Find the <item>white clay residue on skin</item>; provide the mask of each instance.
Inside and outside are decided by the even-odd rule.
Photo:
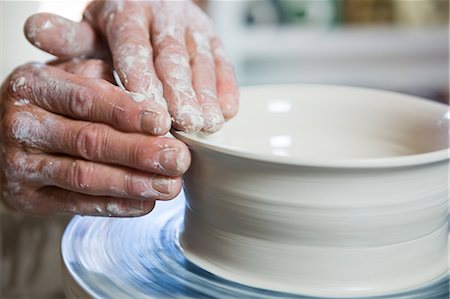
[[[60,101],[67,101],[73,111],[77,116],[81,116],[85,117],[90,115],[92,109],[94,96],[91,93],[83,92],[79,98],[73,98],[61,97]],[[61,92],[67,90],[72,90],[74,87],[73,83],[65,80],[61,80],[57,78],[50,74],[48,70],[43,71],[39,73],[38,79],[46,82],[48,87],[47,88],[53,89],[57,92]],[[49,102],[47,98],[43,97],[39,97],[34,99],[35,104],[47,110],[53,110],[53,103]],[[42,67],[42,64],[38,63],[33,63],[33,67]],[[103,85],[99,83],[98,87],[107,86],[107,84]]]
[[[68,30],[64,33],[64,37],[68,46],[69,44],[71,48],[80,49],[81,45],[81,43],[77,42],[77,32],[75,27],[74,26],[70,26]]]
[[[117,62],[117,71],[120,76],[115,79],[118,85],[123,87],[124,90],[128,91],[133,100],[137,102],[141,102],[148,100],[158,104],[167,110],[167,104],[163,96],[163,92],[162,85],[154,72],[151,72],[149,67],[152,63],[152,49],[142,44],[132,44],[124,42],[117,47],[114,55]],[[133,19],[120,25],[116,32],[111,32],[115,37],[117,44],[123,39],[119,36],[126,34],[124,31],[131,26],[135,27],[136,23],[145,27],[146,22],[144,18],[145,14],[139,15],[134,14]],[[109,21],[112,25],[114,18],[114,13],[109,14]],[[120,85],[118,78],[121,78]],[[111,24],[107,26],[113,28]]]
[[[8,169],[8,172],[15,177],[24,179],[25,181],[30,182],[46,184],[51,185],[51,179],[54,175],[60,166],[60,162],[56,161],[50,162],[42,167],[40,167],[41,161],[34,159],[28,158],[28,155],[25,153],[17,153],[14,158],[15,162],[13,168],[14,169]]]
[[[180,172],[186,169],[187,168],[186,163],[187,165],[189,159],[187,156],[188,154],[189,153],[183,150],[179,150],[177,154],[176,163],[177,171]]]
[[[140,178],[137,178],[133,179],[133,184],[138,185],[140,185],[144,191],[142,191],[139,195],[143,198],[149,199],[150,198],[154,198],[158,197],[159,193],[153,189],[150,185],[150,182],[143,180],[145,179]]]
[[[111,186],[110,188],[109,186],[109,190],[115,195],[120,196],[128,196],[128,193],[121,189],[115,186]]]
[[[227,54],[223,46],[221,45],[217,47],[216,46],[213,50],[214,54],[217,58],[219,58],[223,61],[230,64],[231,63]]]
[[[126,90],[117,72],[114,69],[113,74],[113,76],[117,85],[122,89],[126,91]]]
[[[119,204],[110,202],[106,206],[106,210],[110,216],[113,215],[124,215],[126,214],[126,210],[122,209]]]
[[[118,12],[123,12],[124,8],[124,1],[122,0],[116,0],[111,2],[115,2],[116,3],[116,7]]]
[[[214,100],[217,98],[215,92],[210,89],[202,89],[200,92],[201,96],[204,98],[210,98]]]
[[[16,80],[13,82],[12,83],[12,88],[13,92],[17,92],[21,87],[25,86],[26,81],[25,77],[22,76],[20,77]]]
[[[138,200],[140,201],[137,201],[138,205],[134,204],[137,202],[135,201],[134,200],[133,205],[128,205],[127,211],[127,215],[132,216],[139,216],[143,214],[144,210],[144,204],[142,200]]]
[[[39,33],[44,30],[47,30],[53,28],[54,26],[51,22],[51,21],[47,19],[44,23],[40,24],[40,26],[34,26],[30,28],[29,29],[26,34],[28,38],[33,39]]]
[[[51,21],[47,19],[42,26],[41,29],[49,29],[54,27],[54,26],[51,22]]]
[[[156,33],[154,37],[154,41],[157,45],[169,38],[173,39],[177,41],[184,41],[184,24],[181,22],[184,22],[185,18],[183,15],[183,11],[185,8],[185,2],[181,1],[167,2],[162,1],[156,2],[152,5],[153,15],[156,16],[154,20],[155,24],[155,27],[160,30]]]
[[[32,113],[25,111],[21,111],[15,113],[16,120],[12,128],[11,132],[14,138],[20,142],[33,146],[38,146],[46,143],[45,137],[49,127],[52,126],[52,119],[46,119],[41,121],[35,117]]]
[[[204,120],[202,114],[195,108],[189,104],[182,104],[177,107],[178,109],[175,111],[174,116],[175,120],[178,120],[178,123],[184,128],[186,132],[191,133],[196,131],[196,128],[203,128]]]
[[[24,153],[17,153],[14,157],[15,164],[14,169],[9,169],[10,172],[15,174],[17,178],[18,177],[24,177],[28,179],[32,180],[35,178],[42,178],[39,174],[35,172],[35,169],[37,169],[39,165],[39,161],[35,160],[28,159],[26,154]]]
[[[115,71],[113,71],[113,76],[115,80],[117,85],[129,95],[130,95],[133,100],[138,103],[140,103],[147,99],[147,97],[143,94],[132,92],[128,91],[123,84],[117,72]]]
[[[170,61],[171,62],[176,65],[182,66],[187,68],[190,67],[189,61],[184,56],[175,54],[176,55],[171,55],[169,59]]]
[[[224,123],[224,119],[220,109],[216,106],[214,104],[208,103],[202,103],[202,108],[204,112],[205,123],[204,130],[210,132],[215,132],[219,130],[223,125]]]
[[[209,57],[211,57],[211,51],[209,43],[209,37],[204,34],[200,32],[193,32],[193,38],[196,45],[196,52],[199,54]]]
[[[143,76],[147,83],[146,93],[140,93],[128,91],[125,87],[117,72],[118,71],[113,71],[113,76],[115,80],[117,85],[129,94],[134,101],[138,103],[144,102],[146,100],[152,100],[163,108],[167,109],[167,104],[163,96],[162,86],[160,82],[155,82],[154,76],[150,74]],[[131,60],[129,60],[124,64],[132,66]],[[127,78],[126,74],[121,71],[122,77]]]
[[[100,214],[104,213],[103,212],[103,211],[99,205],[95,205],[95,207],[94,207],[96,212]]]
[[[197,98],[194,90],[192,87],[191,82],[190,69],[182,64],[175,64],[172,70],[169,74],[169,79],[167,83],[172,89],[177,100],[190,101],[197,103]],[[183,56],[179,55],[172,55],[171,58],[179,61],[183,61]]]
[[[141,45],[136,46],[132,45],[125,45],[120,48],[119,56],[124,59],[119,62],[119,68],[123,71],[128,72],[141,70],[151,58],[150,55],[150,50]]]
[[[146,100],[147,99],[149,99],[144,94],[133,92],[129,92],[129,91],[127,92],[135,102],[140,103]]]
[[[32,62],[31,65],[37,68],[41,68],[45,65],[43,63],[39,62]]]
[[[149,167],[153,167],[155,169],[164,171],[168,170],[162,166],[161,157],[165,152],[170,151],[174,151],[176,158],[176,170],[179,174],[186,169],[186,165],[189,161],[188,152],[183,150],[171,147],[167,144],[163,142],[158,142],[157,140],[158,152],[155,158],[146,159],[144,163]],[[169,158],[165,157],[163,162],[165,165],[169,164]]]
[[[123,208],[118,204],[113,202],[109,202],[106,206],[106,214],[109,216],[137,216],[142,215],[144,210],[142,201],[140,201],[138,206],[130,206],[129,204],[127,208]]]
[[[209,89],[202,89],[200,92],[200,96],[202,100],[202,109],[204,113],[205,125],[204,129],[211,132],[215,132],[222,127],[224,123],[224,119],[221,111],[217,104],[217,97],[215,92]]]
[[[20,100],[16,100],[14,103],[15,106],[24,106],[30,104],[30,101],[27,99],[18,99]]]

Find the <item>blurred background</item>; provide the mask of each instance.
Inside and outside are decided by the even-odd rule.
[[[448,102],[448,79],[449,54],[448,26],[449,0],[272,0],[261,0],[259,1],[238,1],[234,2],[214,1],[209,3],[208,10],[214,20],[235,64],[240,84],[283,83],[300,82],[355,85],[393,90],[420,95]]]
[[[199,4],[213,19],[235,66],[240,85],[272,83],[315,83],[340,84],[388,89],[421,96],[448,103],[449,91],[449,0],[268,0],[246,1],[206,1],[198,0]],[[59,249],[60,238],[68,218],[64,216],[50,217],[43,219],[8,213],[0,208],[1,222],[1,298],[63,298]],[[87,1],[2,1],[0,3],[0,82],[17,66],[30,61],[46,61],[53,58],[29,44],[23,36],[22,27],[26,17],[37,12],[53,12],[74,20],[79,20]]]
[[[235,65],[240,85],[271,83],[290,83],[294,82],[340,84],[372,87],[399,91],[423,96],[447,102],[448,98],[449,37],[448,32],[449,0],[268,0],[246,1],[212,1],[198,0],[199,5],[212,17]],[[51,57],[30,46],[22,35],[22,24],[26,17],[37,11],[48,11],[57,13],[74,20],[79,20],[86,1],[2,1],[1,40],[1,78],[5,77],[17,65],[32,60],[47,60]]]

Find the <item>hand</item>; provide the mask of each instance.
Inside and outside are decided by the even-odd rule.
[[[213,31],[213,25],[207,16],[196,5],[189,1],[93,1],[87,8],[84,14],[84,20],[79,24],[55,15],[44,13],[31,16],[25,24],[25,32],[29,41],[40,48],[63,59],[82,56],[87,57],[99,57],[105,59],[110,50],[114,68],[118,74],[122,83],[136,101],[145,101],[169,111],[176,129],[191,133],[200,130],[210,133],[217,131],[223,126],[224,120],[233,117],[238,111],[238,91],[232,66],[225,55],[220,41]],[[164,134],[170,127],[170,123],[165,123],[155,130],[156,134]],[[104,39],[109,46],[109,51],[105,46]]]
[[[150,212],[154,206],[154,199],[171,199],[181,191],[181,176],[190,166],[190,153],[182,142],[172,138],[147,136],[143,134],[152,131],[154,121],[145,104],[134,102],[128,94],[108,81],[112,81],[110,67],[99,60],[76,60],[54,65],[30,64],[17,68],[4,82],[1,88],[2,151],[0,155],[2,181],[2,199],[6,205],[20,211],[37,214],[48,214],[60,212],[76,213],[86,215],[137,216]]]

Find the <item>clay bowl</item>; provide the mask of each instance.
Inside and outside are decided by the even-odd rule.
[[[418,287],[448,272],[448,203],[449,117],[448,106],[411,96],[390,92],[359,88],[315,85],[249,86],[242,89],[240,114],[217,133],[209,136],[173,132],[175,136],[189,145],[193,156],[192,164],[183,181],[187,199],[184,230],[179,238],[187,258],[212,273],[240,283],[273,290],[318,296],[347,297],[381,295]]]

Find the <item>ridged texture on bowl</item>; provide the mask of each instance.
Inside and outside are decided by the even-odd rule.
[[[190,260],[211,272],[229,279],[261,288],[319,296],[360,296],[384,294],[416,286],[429,281],[447,271],[447,211],[448,181],[446,161],[428,165],[381,169],[343,169],[321,168],[282,165],[228,156],[208,149],[193,148],[193,164],[184,179],[187,204],[185,215],[185,227],[181,240],[182,246]]]

